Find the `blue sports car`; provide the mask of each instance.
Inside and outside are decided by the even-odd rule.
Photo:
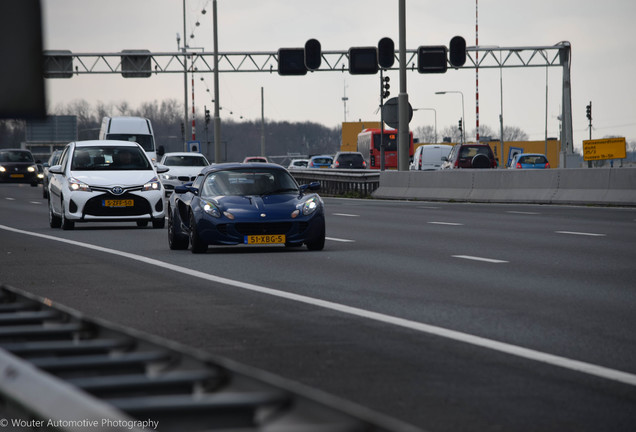
[[[193,253],[204,253],[210,245],[228,245],[245,244],[249,245],[278,244],[289,247],[306,245],[309,250],[322,250],[325,242],[325,222],[323,200],[314,192],[321,187],[318,182],[300,186],[284,167],[269,163],[227,163],[212,165],[202,170],[193,183],[175,187],[174,193],[170,196],[168,208],[168,240],[171,249],[187,249],[189,244]]]

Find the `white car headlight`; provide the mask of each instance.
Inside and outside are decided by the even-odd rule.
[[[206,213],[214,217],[219,218],[221,217],[221,213],[220,210],[217,205],[209,201],[202,201],[201,204],[202,207],[205,212]]]
[[[0,172],[5,172],[6,170],[7,169],[3,166],[0,166]]]
[[[30,172],[36,172],[37,170],[37,166],[30,166],[26,169]]]
[[[160,177],[164,180],[176,180],[177,178],[177,177],[166,173],[165,174],[161,174]]]
[[[152,179],[143,186],[143,191],[149,191],[154,190],[156,191],[161,189],[161,184],[157,177],[155,177]]]
[[[311,214],[317,209],[319,205],[319,200],[315,197],[313,197],[301,204],[302,208],[302,214],[306,216]]]
[[[68,179],[68,186],[71,191],[82,191],[91,192],[91,190],[90,186],[72,177]]]

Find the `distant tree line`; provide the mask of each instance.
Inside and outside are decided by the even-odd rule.
[[[221,153],[223,161],[241,161],[245,156],[260,155],[262,130],[265,137],[265,151],[267,156],[281,156],[291,154],[307,155],[320,154],[333,154],[339,150],[341,143],[341,127],[329,128],[321,124],[310,122],[296,123],[265,120],[264,129],[260,121],[236,120],[223,117],[221,127],[222,146]],[[121,115],[146,117],[152,121],[158,147],[162,145],[166,152],[184,150],[184,136],[186,141],[192,138],[192,123],[183,125],[183,106],[175,98],[166,100],[143,103],[137,109],[133,108],[126,102],[115,104],[98,103],[94,107],[84,100],[77,100],[55,108],[49,115],[76,115],[78,120],[78,140],[97,139],[103,117]],[[0,148],[20,147],[25,138],[25,120],[0,120]],[[196,139],[202,143],[202,150],[212,161],[214,154],[214,139],[213,120],[206,126],[204,115],[195,118]],[[414,127],[414,135],[420,143],[435,143],[435,130],[433,126]],[[442,142],[446,136],[454,143],[461,141],[458,126],[448,126],[437,131],[437,141]],[[518,127],[506,126],[504,132],[504,141],[524,141],[528,139],[528,135]],[[500,133],[483,124],[480,128],[480,136],[498,139]],[[636,142],[628,142],[628,159],[635,159]],[[468,140],[476,135],[474,130],[465,134]]]

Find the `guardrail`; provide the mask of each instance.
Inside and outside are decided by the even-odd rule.
[[[251,368],[142,333],[83,316],[79,313],[49,300],[6,285],[0,285],[0,430],[23,431],[30,430],[136,432],[154,430],[165,432],[232,431],[262,431],[417,432],[418,429],[356,405]]]
[[[320,182],[321,186],[319,194],[327,196],[342,196],[369,197],[380,185],[380,172],[376,170],[357,170],[335,169],[291,169],[290,172],[300,184],[307,184],[313,182]]]

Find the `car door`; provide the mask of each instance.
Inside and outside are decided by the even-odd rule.
[[[51,173],[51,177],[49,183],[49,198],[53,209],[56,213],[60,214],[62,210],[61,197],[63,187],[66,181],[65,175],[66,171],[66,168],[72,148],[72,144],[68,144],[64,149],[58,163],[62,168],[63,174],[55,173]]]

